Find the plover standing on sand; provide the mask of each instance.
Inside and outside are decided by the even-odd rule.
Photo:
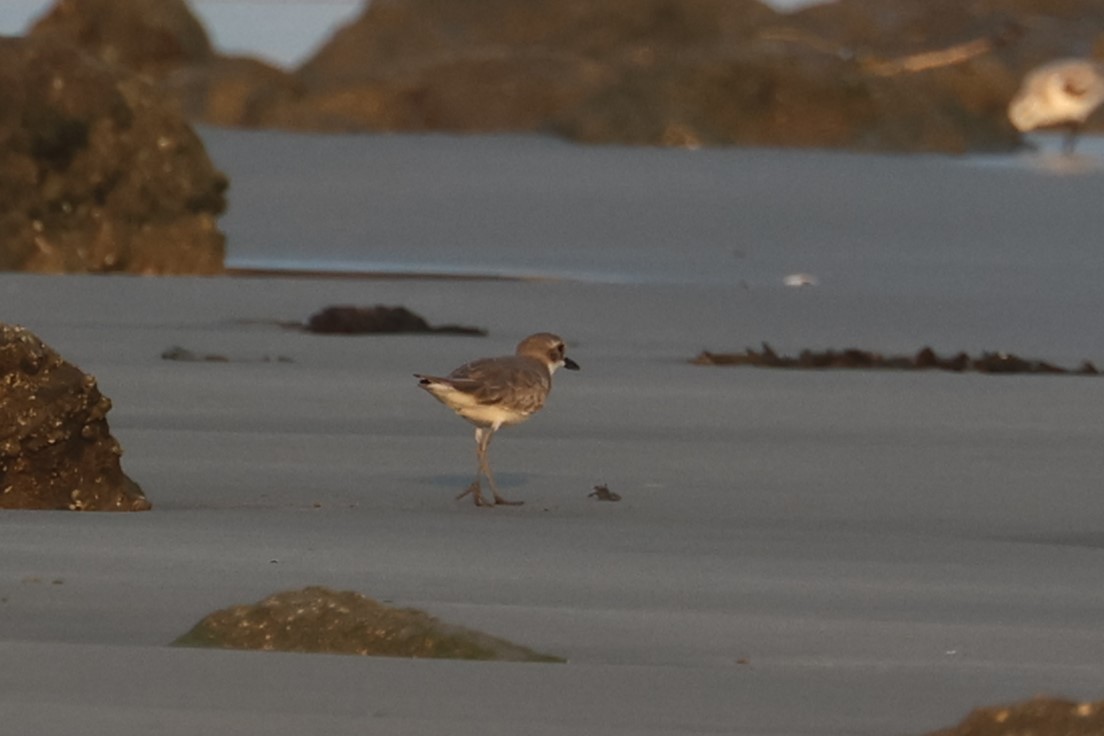
[[[1104,101],[1104,63],[1086,59],[1061,59],[1037,67],[1026,75],[1019,90],[1009,104],[1008,115],[1014,126],[1022,132],[1044,127],[1061,127],[1067,130],[1062,149],[1067,154],[1073,153],[1077,136],[1087,119]]]
[[[551,388],[551,375],[560,367],[578,371],[579,365],[565,355],[565,344],[561,338],[551,333],[536,333],[518,343],[515,355],[475,360],[457,368],[445,378],[418,374],[419,386],[475,426],[478,466],[476,479],[457,499],[471,493],[477,506],[491,505],[481,494],[481,478],[485,477],[493,495],[493,504],[517,505],[521,503],[506,500],[498,492],[487,457],[488,449],[494,433],[502,426],[521,423],[542,408]]]

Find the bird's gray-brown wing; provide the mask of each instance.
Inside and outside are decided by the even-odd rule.
[[[501,358],[476,360],[459,367],[448,376],[450,382],[455,388],[471,395],[480,405],[506,405],[521,413],[528,414],[541,409],[551,387],[550,375],[543,365],[530,359],[510,356]]]

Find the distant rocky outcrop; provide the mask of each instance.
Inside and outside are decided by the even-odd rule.
[[[675,146],[742,145],[843,147],[852,149],[956,151],[1011,148],[1019,138],[1004,116],[1004,107],[1014,91],[1015,75],[979,64],[890,77],[873,73],[840,40],[814,35],[804,17],[780,14],[757,0],[575,0],[469,2],[446,0],[387,0],[373,3],[296,72],[305,92],[275,109],[275,125],[303,127],[317,103],[316,128],[342,129],[495,131],[508,130],[550,131],[583,141]],[[948,29],[933,45],[959,38],[961,29]],[[1003,25],[994,22],[985,33],[997,36]]]
[[[254,58],[238,56],[217,56],[202,63],[180,67],[160,79],[159,87],[174,100],[190,119],[214,126],[256,128],[275,126],[274,110],[302,94],[302,86],[293,75],[272,65]],[[293,127],[284,122],[281,127]]]
[[[300,86],[287,71],[253,58],[215,54],[208,34],[185,0],[59,0],[29,31],[30,37],[51,39],[81,49],[109,63],[124,66],[156,83],[175,100],[191,119],[215,125],[248,126],[267,125],[271,107],[279,100],[297,95]]]
[[[374,0],[295,72],[288,73],[257,61],[208,53],[189,22],[178,20],[169,45],[181,52],[159,56],[139,43],[130,52],[100,39],[125,37],[134,26],[149,36],[180,16],[184,1],[130,0],[63,1],[33,32],[59,33],[58,28],[96,29],[66,36],[76,44],[153,74],[195,119],[225,125],[320,131],[541,131],[589,142],[684,146],[739,145],[834,147],[863,150],[956,152],[1011,149],[1021,140],[1007,120],[1006,107],[1025,71],[1045,60],[1103,51],[1104,7],[1096,0],[842,0],[781,14],[759,0]],[[124,7],[145,21],[123,21],[121,11],[98,13],[101,4]]]
[[[540,662],[560,662],[564,661],[479,632],[445,624],[421,611],[388,606],[353,591],[337,591],[324,587],[315,586],[275,594],[251,605],[238,605],[210,614],[174,643],[179,646],[187,646],[400,657]]]
[[[327,113],[317,119],[316,125],[400,130],[449,130],[477,132],[551,130],[559,121],[618,83],[626,68],[670,56],[694,53],[724,40],[745,39],[755,26],[776,14],[759,0],[555,0],[515,1],[388,0],[369,4],[360,17],[341,30],[295,73],[307,92],[275,112],[292,123],[300,122],[318,99]]]
[[[740,145],[840,147],[867,150],[938,151],[1007,150],[1020,142],[1004,111],[1024,71],[1045,58],[1091,51],[1094,25],[1084,21],[1103,12],[1093,0],[1066,0],[1059,9],[1049,2],[1024,0],[846,0],[787,15],[755,0],[493,0],[376,0],[295,73],[302,90],[272,107],[272,124],[285,127],[342,130],[548,131],[583,141],[677,146]]]
[[[59,0],[34,25],[29,34],[37,38],[49,37],[61,44],[75,46],[109,63],[122,66],[157,79],[182,66],[202,63],[214,57],[214,50],[205,29],[191,11],[186,0]]]
[[[112,402],[98,391],[95,378],[67,362],[27,329],[0,323],[0,372],[4,377],[4,389],[0,394],[0,509],[64,509],[88,511],[139,511],[151,508],[140,487],[125,475],[120,466],[121,446],[111,435],[106,418]]]
[[[223,269],[224,238],[215,221],[225,207],[226,179],[210,162],[201,141],[172,104],[147,81],[122,67],[105,63],[45,33],[44,37],[0,40],[0,190],[0,269],[48,272],[215,273]]]

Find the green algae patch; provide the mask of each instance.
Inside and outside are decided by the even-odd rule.
[[[277,593],[251,605],[239,605],[211,613],[172,644],[178,646],[342,654],[373,656],[527,662],[565,662],[562,658],[546,655],[480,632],[444,623],[422,611],[388,606],[353,591],[338,591],[314,585],[300,590]]]

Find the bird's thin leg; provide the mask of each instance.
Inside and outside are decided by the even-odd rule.
[[[482,498],[480,477],[484,466],[482,446],[484,445],[484,439],[485,429],[476,426],[475,433],[475,438],[477,446],[478,469],[476,477],[466,490],[465,490],[455,497],[458,500],[469,494],[473,495],[474,501],[476,506],[485,507],[493,506]]]
[[[479,445],[479,450],[480,466],[483,474],[487,479],[493,495],[495,505],[521,505],[525,502],[519,501],[511,501],[504,498],[499,494],[487,456],[491,440],[496,429],[493,427],[485,431],[482,440]]]
[[[1062,144],[1062,151],[1064,155],[1069,156],[1073,154],[1081,127],[1078,123],[1074,122],[1066,125],[1065,133]]]

